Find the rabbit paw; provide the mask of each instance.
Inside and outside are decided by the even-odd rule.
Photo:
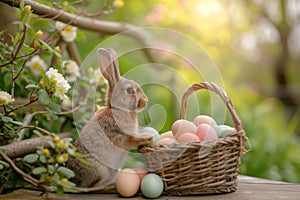
[[[134,147],[135,146],[137,147],[144,144],[150,144],[153,140],[153,134],[147,133],[143,133],[139,134],[135,134],[135,135],[131,137],[131,141]]]

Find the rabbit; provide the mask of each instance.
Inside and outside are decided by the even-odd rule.
[[[153,135],[149,133],[142,133],[138,134],[138,128],[137,113],[141,111],[146,107],[148,99],[141,87],[135,82],[120,76],[116,50],[111,49],[98,48],[98,60],[101,72],[108,82],[108,89],[106,97],[106,105],[95,113],[89,121],[83,128],[74,145],[79,153],[90,155],[85,160],[91,164],[91,166],[82,163],[74,157],[70,157],[66,167],[74,171],[75,175],[71,180],[77,186],[86,188],[104,186],[110,186],[115,184],[117,175],[119,172],[129,149],[136,148],[140,145],[150,143],[153,139]]]

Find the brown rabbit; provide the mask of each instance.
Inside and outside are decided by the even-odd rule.
[[[126,156],[127,152],[130,148],[135,148],[142,144],[150,143],[153,139],[152,135],[147,133],[141,134],[137,133],[138,124],[137,123],[137,113],[143,110],[146,106],[148,100],[141,87],[135,82],[120,76],[117,57],[117,53],[112,49],[106,49],[100,48],[98,51],[98,58],[101,71],[103,75],[107,80],[109,84],[106,101],[106,106],[95,113],[90,120],[84,127],[75,142],[75,146],[81,154],[90,154],[86,159],[92,166],[85,165],[75,158],[71,157],[66,166],[75,172],[75,176],[72,180],[78,187],[89,187],[104,186],[113,184]]]

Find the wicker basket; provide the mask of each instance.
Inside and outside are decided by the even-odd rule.
[[[188,144],[176,144],[170,145],[149,147],[145,146],[139,148],[138,151],[142,154],[149,172],[158,174],[162,179],[164,183],[164,192],[170,195],[192,195],[224,193],[232,192],[237,189],[237,178],[239,169],[240,159],[245,150],[243,145],[247,138],[242,128],[241,122],[237,114],[231,101],[226,94],[220,87],[213,83],[207,82],[200,82],[202,83],[192,85],[185,93],[182,100],[181,111],[181,119],[185,118],[188,97],[194,92],[201,89],[205,89],[214,92],[220,96],[226,105],[230,113],[235,128],[235,132],[227,136],[216,141],[197,142]]]

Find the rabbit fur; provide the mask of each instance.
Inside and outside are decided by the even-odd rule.
[[[138,147],[140,145],[150,143],[153,139],[153,135],[148,133],[138,134],[138,130],[137,113],[141,111],[146,107],[148,99],[139,85],[135,82],[120,76],[117,57],[117,53],[112,49],[106,49],[100,48],[98,51],[98,58],[101,72],[108,82],[108,90],[106,100],[106,106],[95,113],[87,124],[83,128],[75,142],[75,146],[80,153],[89,155],[86,159],[92,166],[86,165],[82,163],[74,157],[71,156],[66,166],[75,172],[75,177],[71,179],[78,187],[92,187],[110,185],[115,183],[117,175],[120,170],[129,149]]]

